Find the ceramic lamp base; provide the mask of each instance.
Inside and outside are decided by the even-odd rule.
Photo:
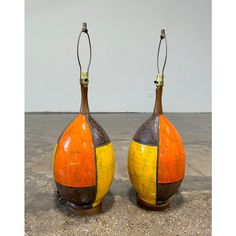
[[[102,211],[102,203],[101,203],[95,207],[88,208],[84,208],[73,203],[68,201],[67,204],[68,209],[74,214],[76,215],[83,216],[88,216],[101,213]]]
[[[169,199],[165,201],[160,202],[156,205],[150,204],[145,202],[138,197],[138,194],[136,198],[138,206],[140,206],[142,208],[147,209],[145,210],[159,211],[165,210],[170,208],[170,203],[171,205],[170,199]]]

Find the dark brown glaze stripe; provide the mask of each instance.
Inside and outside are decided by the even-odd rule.
[[[175,194],[179,188],[183,180],[183,179],[180,180],[176,182],[170,183],[159,183],[158,185],[157,198],[157,202],[160,201],[165,201]]]
[[[96,198],[96,186],[84,187],[71,187],[62,185],[56,182],[57,189],[60,193],[62,197],[62,198],[79,206],[86,208],[92,207],[92,205],[94,202]]]
[[[88,113],[87,115],[86,113],[86,117],[90,126],[92,133],[94,141],[94,146],[97,147],[105,145],[110,143],[111,141],[109,137],[105,131],[97,121]]]
[[[90,122],[88,118],[88,116],[92,117],[91,116],[88,112],[85,116],[85,118],[90,128],[91,133],[93,141],[94,151],[95,158],[93,159],[95,159],[95,163],[96,177],[96,184],[95,189],[96,187],[95,192],[95,198],[93,203],[95,202],[97,194],[97,175],[98,177],[97,170],[97,159],[96,152],[95,139],[93,130]]]
[[[133,138],[133,140],[139,143],[148,145],[153,146],[158,146],[159,142],[159,135],[158,131],[159,119],[158,115],[154,114],[142,124],[135,134]]]

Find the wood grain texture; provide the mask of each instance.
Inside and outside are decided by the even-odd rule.
[[[154,109],[153,113],[158,115],[163,114],[162,103],[162,98],[163,86],[156,88],[156,98],[155,102]]]
[[[89,113],[89,109],[88,98],[88,87],[81,86],[81,101],[80,112],[81,114],[85,114]]]

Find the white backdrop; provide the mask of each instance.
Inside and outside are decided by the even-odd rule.
[[[25,107],[27,112],[42,111],[78,111],[80,106],[79,71],[76,55],[76,42],[83,21],[87,22],[92,43],[93,55],[90,71],[89,101],[91,112],[151,112],[154,105],[154,93],[155,87],[153,82],[156,75],[156,55],[160,32],[162,28],[166,29],[168,44],[168,58],[165,73],[165,82],[163,98],[164,112],[211,112],[211,0],[103,0],[97,1],[93,0],[26,0],[26,55]]]

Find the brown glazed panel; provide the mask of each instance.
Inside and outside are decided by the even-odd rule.
[[[90,208],[95,201],[96,197],[96,186],[84,187],[71,187],[62,185],[56,182],[57,189],[60,193],[63,199],[64,199],[75,204],[84,208]]]
[[[165,201],[167,200],[176,193],[181,184],[183,179],[182,179],[178,181],[173,183],[160,183],[158,184],[157,193],[157,202],[160,201]]]
[[[152,114],[152,116],[144,122],[136,132],[133,138],[133,140],[139,143],[148,145],[153,146],[158,146],[159,142],[159,116],[156,114]]]
[[[91,129],[92,135],[93,133],[93,138],[94,146],[97,147],[105,145],[110,143],[111,141],[104,129],[101,126],[89,113],[85,115],[87,116],[86,117]]]

